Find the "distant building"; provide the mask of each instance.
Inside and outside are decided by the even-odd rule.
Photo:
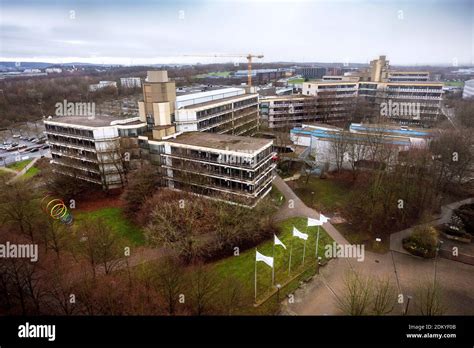
[[[340,142],[344,141],[347,145],[347,149],[342,157],[343,159],[342,167],[346,169],[351,169],[352,167],[350,160],[356,160],[355,166],[363,166],[369,164],[383,163],[385,165],[393,165],[398,162],[400,153],[407,151],[412,148],[426,148],[429,144],[431,140],[436,134],[433,130],[386,125],[374,124],[362,124],[352,123],[348,132],[341,128],[329,126],[324,124],[303,124],[302,127],[295,127],[290,132],[290,138],[295,145],[307,147],[306,155],[310,154],[314,167],[324,168],[327,170],[333,170],[337,168],[335,160],[335,149]],[[370,150],[375,143],[379,143],[385,146],[390,151],[381,151],[379,156],[374,157],[374,153]],[[351,158],[350,149],[355,149],[351,152],[357,155]]]
[[[281,79],[279,78],[287,77],[287,72],[290,72],[286,69],[252,69],[252,81],[256,84],[265,84],[271,81]],[[242,79],[247,78],[248,74],[248,70],[239,70],[234,73],[234,77]]]
[[[62,69],[60,68],[47,68],[46,67],[45,72],[49,74],[54,73],[62,73]]]
[[[474,96],[474,79],[470,80],[465,81],[464,85],[462,98],[464,99],[473,98]]]
[[[306,67],[301,67],[297,69],[296,70],[296,74],[300,75],[305,79],[321,79],[326,73],[326,68],[322,67],[314,66],[304,66]]]
[[[93,92],[104,88],[117,88],[117,82],[113,81],[101,81],[97,84],[93,84],[89,85],[89,91]]]
[[[40,69],[28,68],[29,69],[24,69],[23,72],[27,74],[32,73],[41,73],[41,70]]]
[[[137,88],[141,87],[141,79],[138,77],[126,77],[124,78],[120,78],[120,81],[121,87],[126,88]]]

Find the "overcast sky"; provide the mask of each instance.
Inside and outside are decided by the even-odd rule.
[[[205,62],[245,62],[244,58],[220,58],[188,57],[184,55],[257,53],[266,55],[263,61],[338,62],[366,63],[384,53],[393,65],[421,64],[473,64],[474,48],[474,0],[413,0],[409,1],[383,0],[290,0],[210,0],[165,1],[119,0],[74,1],[70,0],[42,1],[0,0],[0,60],[20,61],[81,62],[130,64]]]

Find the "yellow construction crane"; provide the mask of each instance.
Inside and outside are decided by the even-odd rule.
[[[216,58],[225,57],[244,57],[247,59],[248,63],[248,76],[247,74],[248,80],[248,86],[252,86],[252,59],[255,58],[261,58],[265,57],[263,55],[251,54],[210,54],[208,55],[187,55],[185,56],[204,57],[218,57]]]

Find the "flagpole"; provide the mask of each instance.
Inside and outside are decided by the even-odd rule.
[[[274,256],[275,252],[275,241],[274,239],[273,248],[272,255],[273,259],[272,276],[272,286],[274,285],[275,271],[275,260]]]
[[[255,256],[255,304],[257,301],[257,261]],[[257,250],[256,248],[256,252],[257,254]]]
[[[318,226],[317,235],[316,243],[316,247],[315,254],[316,262],[318,265],[318,249],[319,241],[320,231],[319,227],[321,226]]]
[[[290,249],[289,262],[288,274],[290,274],[291,270],[291,259],[292,255],[293,241],[294,237],[292,237]]]
[[[302,261],[302,265],[304,265],[305,254],[306,240],[304,242],[303,257]]]

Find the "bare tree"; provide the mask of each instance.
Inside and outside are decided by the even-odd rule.
[[[360,315],[365,315],[368,313],[372,294],[372,283],[371,279],[353,271],[350,271],[346,273],[344,280],[345,288],[342,297],[338,299],[338,303],[339,307],[345,314],[357,316]]]
[[[97,266],[102,266],[104,272],[107,274],[111,273],[123,257],[123,249],[120,238],[117,235],[102,219],[98,219],[86,218],[82,223],[81,230],[83,233],[79,242],[79,250],[87,259],[91,266],[94,277],[95,277],[97,270]]]
[[[396,291],[394,287],[391,283],[388,277],[384,279],[378,279],[375,281],[373,297],[372,304],[372,310],[373,314],[378,315],[384,315],[389,313],[393,310],[396,299]]]
[[[442,315],[445,311],[442,298],[442,292],[441,288],[437,282],[427,281],[424,283],[420,284],[418,288],[416,293],[417,305],[418,310],[421,315],[430,316],[437,316]]]
[[[159,263],[156,269],[156,286],[157,290],[164,299],[167,305],[167,310],[169,315],[174,315],[176,311],[176,306],[178,302],[179,296],[183,289],[183,270],[179,264],[179,260],[172,257],[167,257],[166,259]]]
[[[191,285],[190,289],[191,293],[193,309],[195,315],[202,315],[206,313],[209,308],[212,301],[213,297],[216,292],[216,281],[212,274],[206,270],[204,265],[199,264],[192,269],[191,280]]]

